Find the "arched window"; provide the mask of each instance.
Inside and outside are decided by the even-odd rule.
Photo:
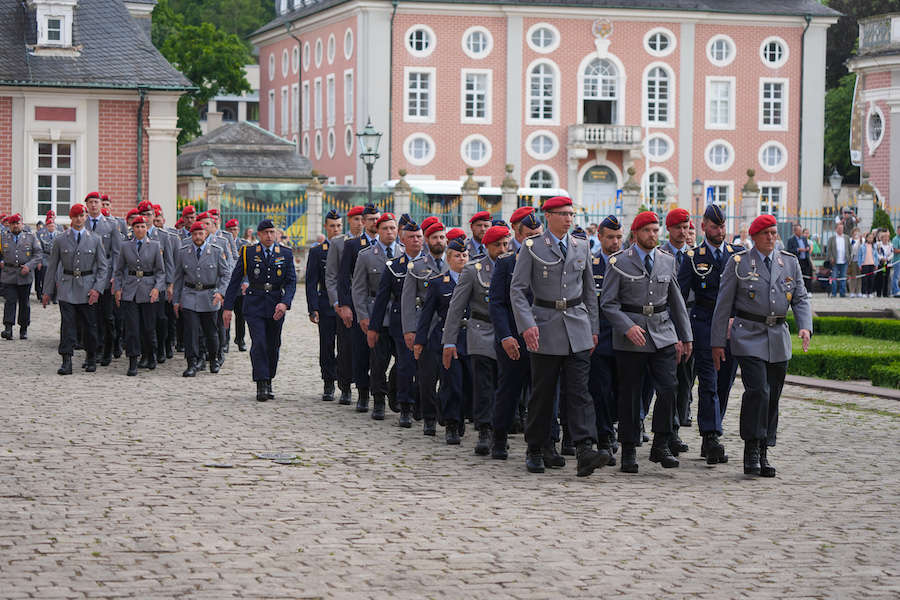
[[[670,102],[671,86],[669,74],[662,66],[653,67],[647,74],[646,79],[646,96],[647,118],[647,123],[668,124],[671,118]]]
[[[658,171],[650,172],[648,177],[647,198],[648,208],[656,212],[663,212],[666,200],[665,188],[668,182],[667,176],[663,173]]]
[[[552,188],[554,185],[554,179],[552,174],[548,170],[540,169],[531,174],[528,185],[532,188]]]
[[[583,123],[617,124],[619,93],[621,88],[618,70],[611,61],[604,59],[594,59],[586,68],[584,74],[583,92],[584,114]]]
[[[541,121],[551,121],[555,119],[555,75],[553,67],[546,63],[539,63],[531,70],[529,78],[529,119]]]

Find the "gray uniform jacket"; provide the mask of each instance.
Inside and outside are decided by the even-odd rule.
[[[599,333],[599,313],[596,300],[589,243],[567,234],[567,251],[565,257],[549,232],[525,239],[524,246],[518,253],[510,285],[510,301],[519,334],[534,326],[539,328],[538,354],[563,355],[593,349],[593,335]],[[538,301],[553,302],[567,300],[568,308],[550,308],[537,305]],[[528,300],[527,293],[530,288],[534,294],[534,305]]]
[[[148,230],[147,238],[159,242],[163,251],[163,260],[166,277],[165,278],[167,285],[174,283],[175,277],[175,264],[180,242],[177,237],[162,229],[154,227]]]
[[[373,243],[360,251],[354,270],[351,287],[352,297],[358,321],[370,319],[372,309],[379,286],[381,277],[388,259],[378,243]],[[382,325],[387,328],[390,319],[392,300],[388,300]],[[394,258],[400,257],[405,251],[405,246],[397,241],[394,253]],[[376,324],[369,324],[377,329]]]
[[[231,234],[223,230],[217,230],[210,240],[220,246],[225,250],[227,259],[227,266],[229,271],[233,270],[237,257],[236,250],[234,246],[234,242]]]
[[[216,243],[208,241],[198,260],[196,253],[196,247],[192,242],[182,245],[176,255],[175,275],[172,304],[180,304],[183,309],[199,312],[214,312],[223,307],[221,303],[217,305],[213,303],[214,294],[218,293],[224,296],[231,274],[227,267],[226,251]]]
[[[612,341],[614,350],[651,353],[680,341],[693,342],[693,335],[686,308],[678,283],[675,257],[659,248],[655,251],[652,272],[648,274],[637,251],[632,247],[611,256],[607,267],[600,307],[613,329]],[[645,346],[636,346],[625,335],[634,324],[641,327],[647,332]],[[623,309],[623,304],[641,308],[640,312]],[[660,312],[652,312],[660,305],[667,305],[667,309]]]
[[[447,270],[446,261],[443,261],[443,268],[439,273],[434,257],[426,251],[425,255],[421,255],[413,260],[408,267],[406,277],[403,285],[401,299],[401,320],[403,333],[415,333],[417,329],[418,312],[424,304],[430,278],[435,277]]]
[[[52,249],[43,293],[52,297],[55,290],[58,301],[74,304],[87,304],[90,290],[102,292],[110,277],[110,265],[101,241],[101,237],[92,233],[85,228],[81,230],[81,242],[76,244],[76,231],[71,227],[64,234],[57,237]]]
[[[88,216],[85,225],[85,229],[90,230],[93,235],[101,236],[102,244],[110,266],[109,279],[112,279],[114,275],[114,268],[116,264],[121,243],[121,237],[118,230],[118,225],[114,219],[110,217],[98,216],[97,221],[96,228],[92,228],[92,217]],[[110,290],[110,282],[108,279],[102,291]]]
[[[23,231],[18,236],[18,242],[14,242],[15,237],[11,231],[4,231],[0,237],[0,247],[2,251],[0,259],[3,263],[3,268],[0,274],[0,283],[12,285],[28,285],[32,283],[34,278],[34,272],[37,266],[42,263],[43,251],[40,243],[34,233]],[[20,274],[23,266],[28,266],[29,272],[25,275]]]
[[[784,251],[774,251],[770,274],[765,266],[764,258],[755,248],[733,255],[725,266],[712,319],[710,343],[712,347],[725,347],[729,317],[735,316],[731,327],[730,350],[736,356],[752,356],[772,363],[788,361],[791,356],[791,341],[788,325],[784,323],[770,325],[739,316],[737,310],[761,317],[785,316],[789,307],[793,310],[798,328],[812,330],[812,313],[798,260],[794,255]]]
[[[46,228],[36,235],[42,248],[42,262],[45,268],[47,266],[54,242],[63,233],[59,230],[55,231],[52,233],[46,230]]]
[[[342,254],[345,241],[353,236],[346,234],[341,234],[328,240],[329,246],[328,252],[326,258],[325,285],[331,307],[338,304],[338,293],[337,288]]]
[[[114,282],[114,291],[122,291],[122,300],[139,303],[148,303],[150,299],[150,292],[154,287],[161,292],[160,298],[164,300],[164,295],[166,289],[163,251],[159,242],[145,238],[138,254],[136,238],[122,244],[120,249],[115,271]]]
[[[493,267],[489,256],[485,254],[464,266],[450,301],[445,321],[441,345],[456,344],[466,307],[470,309],[466,336],[467,354],[485,356],[496,360],[493,326],[490,320],[490,289]]]

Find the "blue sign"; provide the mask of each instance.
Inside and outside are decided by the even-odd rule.
[[[623,211],[622,190],[618,189],[616,193],[615,210],[617,215],[621,215]]]
[[[714,197],[714,187],[712,186],[708,186],[706,192],[706,205],[708,206],[714,203],[715,198]]]

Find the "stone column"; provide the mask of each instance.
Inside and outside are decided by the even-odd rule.
[[[478,211],[478,192],[479,188],[478,183],[473,179],[474,169],[470,167],[466,169],[467,177],[466,181],[462,184],[460,208],[461,212],[461,219],[460,224],[463,228],[468,223],[470,218]]]
[[[410,213],[411,205],[411,187],[405,179],[407,173],[406,169],[399,169],[399,175],[400,177],[393,190],[394,209],[395,215],[399,219],[400,215]]]
[[[623,230],[626,236],[630,228],[631,223],[638,213],[640,205],[641,187],[635,178],[636,170],[633,166],[627,169],[628,177],[622,188],[622,214],[620,220],[622,224]]]
[[[748,179],[742,188],[741,197],[741,206],[740,217],[743,223],[748,224],[760,214],[760,207],[759,203],[760,197],[760,190],[754,178],[755,174],[755,169],[748,169],[747,172]],[[742,223],[738,223],[732,230],[738,231]]]
[[[508,223],[514,211],[516,210],[518,202],[518,182],[511,176],[514,169],[514,164],[505,165],[506,175],[501,185],[501,218]]]
[[[318,234],[322,232],[324,188],[319,180],[317,170],[311,172],[312,180],[307,186],[306,235],[305,244],[313,244]]]
[[[155,204],[160,204],[171,225],[176,218],[177,176],[177,139],[180,129],[177,128],[177,107],[179,94],[149,94],[149,107],[148,126],[145,131],[148,139],[148,151],[144,159],[148,164],[148,199]]]
[[[214,167],[211,170],[212,176],[206,186],[206,210],[215,209],[221,212],[221,187],[217,179],[218,169]]]
[[[857,217],[859,220],[858,226],[861,231],[870,231],[874,218],[875,198],[874,189],[869,182],[869,171],[863,171],[861,184],[857,193]]]

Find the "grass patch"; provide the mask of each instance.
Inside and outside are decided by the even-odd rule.
[[[814,335],[808,353],[803,353],[800,338],[792,338],[793,355],[788,366],[789,374],[839,380],[875,379],[877,385],[893,387],[892,382],[896,382],[900,387],[900,370],[896,371],[897,379],[889,366],[893,363],[900,363],[900,342],[860,337],[852,335]],[[887,367],[889,372],[885,373],[883,367]]]

